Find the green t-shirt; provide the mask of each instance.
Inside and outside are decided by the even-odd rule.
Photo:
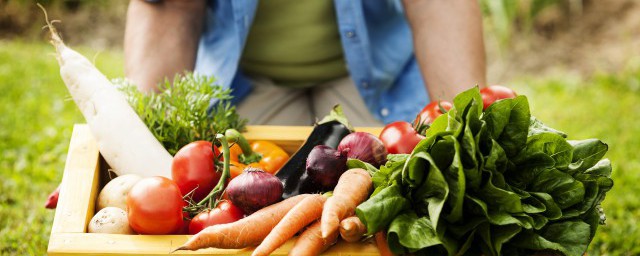
[[[339,35],[333,1],[329,0],[260,0],[254,22],[249,33],[240,64],[241,69],[249,75],[265,76],[283,85],[298,87],[302,87],[312,84],[333,79],[347,75],[347,70]]]

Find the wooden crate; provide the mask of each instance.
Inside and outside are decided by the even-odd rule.
[[[86,233],[87,225],[94,214],[96,197],[105,180],[107,167],[105,163],[101,160],[97,145],[87,125],[78,123],[74,128],[66,161],[57,209],[55,215],[48,248],[48,255],[166,255],[189,239],[189,235],[122,235]],[[309,127],[258,126],[249,126],[245,135],[248,140],[269,140],[281,146],[290,153],[294,152],[304,141],[313,128]],[[358,243],[351,243],[339,242],[323,255],[379,255],[378,251],[372,241]],[[192,252],[180,251],[173,254],[203,254],[226,255],[234,254],[245,255],[251,253],[251,248],[239,250],[219,249],[210,248]],[[286,255],[293,244],[293,239],[273,253],[273,255]],[[380,128],[359,128],[355,130],[379,134]]]

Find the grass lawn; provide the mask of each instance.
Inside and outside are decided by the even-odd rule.
[[[73,123],[83,122],[82,116],[69,96],[60,78],[52,47],[42,43],[31,43],[0,40],[0,148],[0,254],[30,254],[41,255],[45,253],[54,212],[43,208],[45,198],[60,182]],[[636,156],[640,150],[640,99],[640,66],[614,74],[595,75],[586,81],[566,76],[548,77],[523,77],[511,82],[518,92],[529,96],[533,114],[552,127],[565,131],[574,139],[598,137],[610,145],[608,156],[614,164],[614,187],[603,204],[607,215],[607,226],[601,227],[590,248],[589,255],[640,255],[640,230],[637,226],[640,219],[640,189],[634,189],[633,182],[640,181],[640,159]],[[93,51],[81,48],[82,53],[95,59],[97,66],[109,77],[122,76],[122,53],[118,51],[107,51],[97,54]]]
[[[34,43],[0,41],[0,114],[0,190],[0,254],[31,255],[45,255],[54,211],[45,209],[43,205],[49,192],[55,189],[61,179],[73,123],[83,122],[82,116],[69,95],[60,77],[53,47],[44,43]],[[96,64],[108,77],[123,76],[122,52],[100,52],[95,59]],[[83,54],[91,57],[96,56],[96,51],[81,49]]]

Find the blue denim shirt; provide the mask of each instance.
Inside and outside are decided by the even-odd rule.
[[[334,0],[342,46],[350,75],[368,108],[375,117],[387,123],[399,120],[411,121],[429,100],[413,51],[412,36],[399,1],[385,0]],[[199,43],[195,71],[201,74],[215,76],[221,86],[232,89],[236,100],[240,101],[251,91],[251,84],[238,68],[240,58],[257,8],[258,0],[210,0],[207,7],[205,28]]]

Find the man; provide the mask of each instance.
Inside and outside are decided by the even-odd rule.
[[[410,121],[432,99],[451,100],[456,93],[475,85],[485,86],[486,72],[481,15],[478,0],[333,0],[174,0],[154,1],[132,0],[129,6],[125,36],[126,75],[145,91],[155,91],[157,82],[185,71],[192,71],[216,77],[220,85],[234,90],[240,114],[255,124],[308,125],[318,116],[325,115],[333,104],[341,103],[349,119],[356,125],[375,125],[400,120]]]

